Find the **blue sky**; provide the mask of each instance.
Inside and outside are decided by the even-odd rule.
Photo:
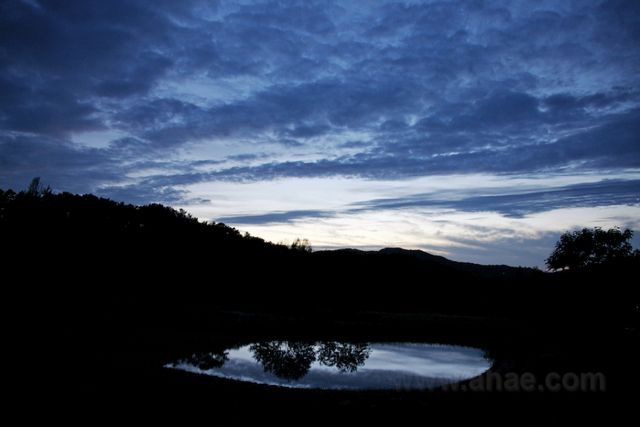
[[[560,232],[580,226],[628,226],[640,230],[640,3],[636,1],[271,1],[11,0],[0,3],[0,187],[20,189],[36,175],[58,191],[89,192],[132,203],[159,202],[186,209],[201,219],[221,221],[275,242],[307,236],[317,248],[402,246],[423,249],[459,260],[542,266]]]

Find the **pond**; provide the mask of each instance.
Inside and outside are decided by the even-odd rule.
[[[407,389],[431,389],[442,385],[461,381],[481,375],[491,367],[491,362],[481,349],[460,346],[418,343],[353,343],[330,341],[315,342],[267,341],[210,353],[195,354],[190,357],[164,365],[168,368],[233,380],[293,388],[350,390]]]

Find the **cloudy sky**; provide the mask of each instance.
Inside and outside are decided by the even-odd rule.
[[[640,226],[640,4],[637,0],[417,1],[355,0],[292,1],[52,0],[7,0],[0,2],[0,188],[24,189],[35,175],[58,191],[89,192],[131,203],[159,202],[182,208],[203,219],[220,221],[275,242],[307,237],[316,248],[401,246],[421,249],[465,261],[542,266],[560,232],[579,226]]]

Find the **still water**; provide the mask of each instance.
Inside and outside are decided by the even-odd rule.
[[[357,390],[366,389],[427,389],[476,377],[491,368],[491,362],[481,349],[458,346],[420,343],[351,343],[330,341],[316,342],[270,341],[261,342],[216,352],[195,354],[188,358],[169,363],[164,367],[205,375],[229,379],[284,387],[301,388]]]

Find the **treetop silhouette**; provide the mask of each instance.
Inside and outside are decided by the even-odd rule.
[[[627,229],[612,228],[607,231],[597,227],[595,228],[586,228],[571,232],[565,232],[556,244],[553,253],[546,259],[546,264],[549,269],[554,271],[567,269],[572,270],[593,265],[609,263],[631,257],[634,253],[630,241],[633,236],[633,230]]]

